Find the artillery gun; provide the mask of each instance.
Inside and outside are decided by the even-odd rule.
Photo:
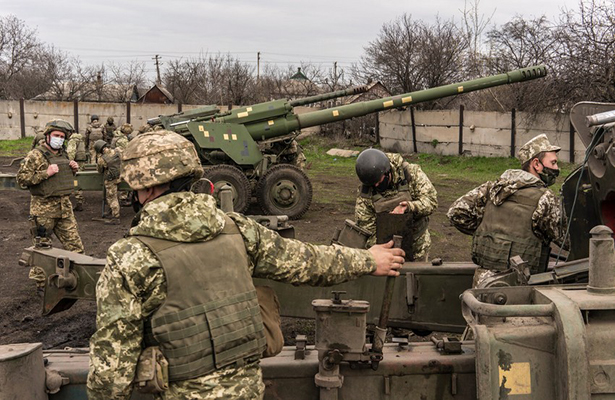
[[[556,287],[497,287],[464,291],[462,297],[462,313],[474,334],[475,340],[464,341],[443,337],[424,343],[409,343],[407,338],[395,338],[378,351],[376,344],[366,340],[367,314],[372,305],[362,300],[344,300],[339,292],[331,299],[317,299],[311,303],[316,319],[315,345],[307,345],[304,336],[298,336],[295,347],[285,347],[279,355],[261,360],[266,399],[378,399],[401,398],[483,400],[512,398],[535,399],[575,399],[610,398],[615,395],[615,338],[612,334],[615,323],[615,251],[611,230],[603,225],[591,230],[588,286]],[[87,398],[85,386],[88,372],[88,349],[43,350],[41,343],[0,346],[0,397],[39,400],[71,400]],[[153,399],[149,396],[134,392],[132,399]]]
[[[212,105],[178,114],[163,116],[150,120],[150,124],[158,124],[183,135],[194,143],[206,169],[204,175],[214,183],[216,191],[225,184],[232,185],[234,209],[243,214],[254,193],[265,214],[285,214],[291,219],[298,219],[308,210],[312,196],[312,187],[306,174],[294,165],[292,157],[284,156],[285,151],[302,129],[345,120],[378,112],[406,107],[423,102],[506,84],[525,81],[546,76],[546,67],[534,66],[497,75],[389,97],[299,114],[294,112],[294,107],[343,96],[365,90],[365,88],[344,90],[297,100],[276,100],[238,108],[222,113]]]

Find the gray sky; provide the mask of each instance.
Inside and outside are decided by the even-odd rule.
[[[412,15],[413,19],[431,22],[438,16],[445,21],[451,18],[460,23],[464,6],[464,0],[434,0],[420,1],[384,0],[380,1],[354,0],[312,0],[303,2],[274,0],[229,0],[216,2],[208,0],[101,0],[97,1],[41,0],[0,0],[0,16],[12,14],[25,21],[29,27],[37,29],[39,38],[43,41],[80,58],[86,66],[105,62],[122,63],[134,60],[146,62],[148,73],[153,76],[154,68],[153,55],[160,54],[163,61],[175,58],[197,56],[201,53],[229,53],[235,58],[256,65],[256,53],[261,51],[261,62],[284,66],[288,64],[298,65],[300,61],[319,64],[327,68],[337,61],[339,67],[344,68],[359,61],[363,48],[376,38],[383,24],[394,20],[405,13]],[[514,2],[497,0],[479,0],[478,12],[488,18],[492,15],[491,24],[503,24],[518,14],[527,18],[545,15],[550,21],[556,21],[563,6],[573,10],[578,9],[578,0],[518,0]]]

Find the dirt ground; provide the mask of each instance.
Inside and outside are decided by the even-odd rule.
[[[42,300],[36,293],[34,283],[28,279],[28,269],[17,265],[23,249],[31,245],[28,221],[30,194],[26,191],[0,191],[0,273],[2,277],[0,281],[0,344],[27,342],[42,342],[46,348],[82,347],[88,345],[88,339],[95,329],[95,303],[87,301],[78,301],[71,309],[46,317],[41,316]],[[130,208],[122,208],[121,225],[115,226],[92,221],[92,217],[100,217],[102,197],[101,192],[85,192],[86,203],[84,211],[75,213],[79,226],[79,231],[84,243],[86,254],[96,257],[105,257],[107,248],[126,233],[134,213]],[[329,243],[336,229],[342,226],[345,219],[353,219],[354,202],[348,201],[335,204],[320,202],[316,190],[311,208],[301,220],[293,221],[298,239],[321,244]],[[436,186],[441,199],[438,210],[431,218],[430,231],[434,232],[431,257],[441,257],[448,262],[469,259],[469,238],[460,234],[448,224],[445,215],[457,182],[446,182],[440,187]],[[315,175],[312,180],[345,194],[355,192],[359,183],[358,179],[325,175]],[[309,323],[288,320],[283,324],[288,338],[305,329],[309,329]],[[17,166],[0,168],[0,173],[17,173]],[[247,213],[260,214],[258,206],[252,206]],[[0,165],[6,164],[11,159],[0,157]]]

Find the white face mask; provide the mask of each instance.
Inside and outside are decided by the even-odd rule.
[[[51,137],[50,139],[50,143],[49,143],[51,148],[57,150],[61,148],[64,142],[64,139],[59,137]]]

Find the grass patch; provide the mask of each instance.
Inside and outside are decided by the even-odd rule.
[[[24,156],[30,151],[33,138],[21,138],[23,139],[11,140],[0,140],[0,156],[5,157],[17,157]]]

